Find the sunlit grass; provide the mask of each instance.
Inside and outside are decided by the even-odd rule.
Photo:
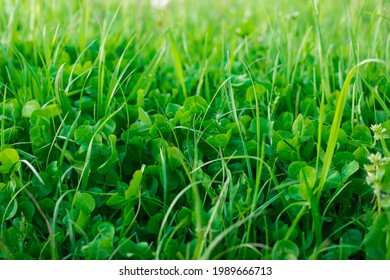
[[[383,232],[378,227],[384,225],[389,209],[387,184],[390,176],[383,176],[383,188],[376,192],[376,202],[372,202],[373,191],[366,181],[365,167],[369,153],[387,153],[388,135],[374,142],[370,125],[381,124],[390,132],[390,38],[389,3],[385,1],[290,1],[286,0],[268,1],[189,1],[185,0],[157,1],[42,1],[0,0],[2,8],[0,22],[0,109],[1,115],[0,176],[0,259],[254,259],[288,258],[309,259],[387,258],[390,247],[381,255],[371,248],[385,245]]]

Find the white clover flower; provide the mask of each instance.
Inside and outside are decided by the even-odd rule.
[[[373,165],[377,167],[379,167],[387,163],[389,159],[386,157],[382,157],[382,155],[378,152],[375,154],[370,154],[368,157],[368,158]]]
[[[389,159],[388,157],[382,157],[382,155],[378,152],[375,154],[369,154],[368,158],[372,164],[364,165],[364,169],[367,173],[366,178],[366,183],[372,186],[375,194],[378,198],[378,200],[381,193],[381,191],[382,181],[385,174],[385,165],[388,163]]]
[[[371,164],[369,165],[364,165],[364,168],[367,173],[366,179],[366,183],[375,187],[379,185],[382,179],[379,175],[378,170],[378,166],[373,165],[375,164]]]
[[[382,137],[382,139],[388,138],[388,135],[384,133],[387,131],[386,129],[382,127],[382,124],[373,124],[375,125],[371,125],[370,129],[373,131],[374,135],[374,139],[375,141],[379,141]]]
[[[367,173],[374,173],[376,172],[376,168],[375,165],[371,164],[367,165],[364,165],[364,168]]]

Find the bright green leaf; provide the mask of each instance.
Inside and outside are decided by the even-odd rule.
[[[22,109],[22,116],[26,118],[30,118],[33,112],[36,110],[41,108],[40,104],[35,100],[31,100],[26,102]]]
[[[82,229],[83,231],[87,226],[90,220],[90,214],[88,213],[83,212],[85,211],[80,211],[76,223],[77,226],[76,229],[77,232],[82,233]]]
[[[58,116],[62,113],[62,109],[60,105],[56,104],[51,104],[44,108],[44,109],[47,114],[47,115],[49,118],[53,118]]]
[[[333,189],[339,187],[342,182],[340,172],[336,170],[330,170],[328,174],[327,179],[324,185],[327,189]]]
[[[300,182],[304,184],[311,189],[314,188],[315,183],[317,178],[316,171],[313,167],[309,166],[304,166],[299,172],[298,178]]]
[[[299,114],[295,120],[292,126],[292,131],[294,135],[299,135],[300,138],[302,142],[310,140],[314,134],[314,126],[312,122],[309,118],[302,116],[304,115]]]
[[[16,164],[18,164],[18,163],[20,159],[17,150],[9,148],[7,148],[0,152],[0,173],[9,173]]]
[[[355,158],[359,164],[359,166],[364,166],[364,164],[369,164],[369,162],[368,157],[370,153],[369,152],[367,148],[368,147],[363,146],[359,146],[353,153],[353,154]]]
[[[132,179],[130,182],[130,183],[129,187],[125,193],[125,195],[126,199],[135,200],[139,197],[140,193],[140,187],[143,176],[143,174],[142,170],[139,170],[135,171]]]
[[[91,194],[78,192],[75,197],[75,207],[80,210],[86,213],[91,213],[95,208],[96,204],[95,199],[90,195]]]
[[[352,139],[358,143],[360,145],[370,146],[372,144],[373,138],[370,130],[367,126],[361,125],[357,125],[353,128],[352,135]]]
[[[342,170],[342,168],[350,162],[355,161],[355,157],[351,152],[347,152],[343,151],[341,152],[339,152],[334,155],[333,162],[334,165],[337,169]]]
[[[296,139],[282,139],[284,140],[280,140],[277,144],[276,151],[278,154],[279,158],[283,161],[295,161],[297,157],[297,143]]]
[[[139,116],[139,120],[144,124],[150,127],[151,125],[152,127],[152,122],[147,112],[146,112],[140,107],[138,108]]]
[[[54,187],[54,182],[51,176],[45,172],[39,172],[38,174],[40,178],[36,176],[34,176],[32,180],[33,192],[37,194],[42,197],[46,196],[52,192]],[[42,184],[42,180],[43,182],[45,184]]]
[[[384,175],[382,179],[381,190],[382,191],[387,193],[390,194],[390,162],[388,162],[382,167],[384,170]]]
[[[349,229],[343,234],[341,238],[342,244],[353,246],[356,246],[357,248],[346,247],[342,249],[344,259],[346,259],[351,255],[355,253],[361,245],[362,239],[362,234],[359,230],[355,229]]]

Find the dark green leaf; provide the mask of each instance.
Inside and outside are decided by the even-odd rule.
[[[78,233],[82,233],[83,231],[87,226],[90,220],[90,214],[83,211],[80,211],[76,223],[76,230]]]
[[[246,101],[252,103],[250,102],[255,102],[257,96],[258,102],[263,105],[266,97],[265,95],[266,91],[266,88],[261,84],[256,84],[256,85],[248,87],[248,88],[246,92]]]
[[[60,105],[56,104],[51,104],[47,106],[44,109],[47,114],[47,115],[49,118],[53,118],[58,116],[62,113],[62,109]]]
[[[163,214],[161,213],[157,213],[156,215],[152,216],[149,220],[147,224],[147,231],[150,233],[154,234],[158,234],[161,226],[161,223],[163,218]]]
[[[337,169],[342,170],[343,167],[349,163],[353,161],[355,161],[355,156],[350,152],[339,152],[335,154],[333,161],[334,164]]]
[[[145,112],[140,106],[138,109],[139,115],[139,119],[141,122],[149,127],[152,126],[152,123],[150,118],[147,112]]]
[[[185,99],[183,106],[184,111],[190,111],[193,113],[191,114],[195,114],[199,115],[205,112],[208,106],[208,104],[206,100],[200,96],[192,96]]]
[[[116,194],[112,196],[106,201],[107,206],[114,208],[120,208],[127,204],[130,201],[124,195]]]
[[[177,104],[169,103],[168,103],[165,109],[165,111],[166,115],[170,118],[173,118],[178,110],[179,110],[181,106]]]
[[[43,197],[46,196],[52,192],[54,187],[54,182],[51,176],[45,172],[39,172],[39,178],[36,176],[34,176],[32,180],[33,192]],[[43,185],[41,181],[43,181],[44,184]]]
[[[294,115],[291,112],[285,111],[281,113],[281,114],[275,121],[275,130],[282,130],[289,131],[291,130],[294,119]]]
[[[359,230],[353,229],[349,229],[343,234],[341,238],[342,244],[353,246],[357,247],[356,248],[346,247],[345,248],[341,248],[343,253],[343,258],[346,259],[351,255],[358,251],[358,249],[361,245],[362,239],[362,234]]]
[[[260,121],[258,117],[255,117],[250,123],[249,129],[252,133],[257,134],[259,131],[260,135],[260,138],[267,137],[268,137],[271,135],[272,129],[272,122],[270,122],[266,119],[260,117]],[[259,122],[260,127],[258,128],[257,126]]]
[[[379,260],[390,259],[390,245],[388,241],[390,234],[390,221],[389,212],[383,212],[376,217],[373,223],[373,225],[369,228],[369,232],[365,236],[363,243],[367,253],[367,258],[373,260]]]
[[[210,135],[207,139],[206,137],[206,142],[210,144],[213,147],[217,149],[220,148],[224,149],[228,143],[230,139],[231,135],[231,131],[230,129],[230,133],[224,134],[219,134],[211,136]]]
[[[358,125],[354,127],[352,133],[352,139],[358,143],[360,145],[370,146],[372,143],[373,138],[371,134],[370,129],[366,126],[362,125]]]
[[[23,201],[19,204],[19,208],[18,211],[19,211],[21,215],[25,217],[27,221],[31,223],[34,215],[35,213],[35,207],[33,203],[29,201]]]
[[[297,143],[296,139],[286,139],[279,141],[277,144],[276,150],[278,154],[278,155],[282,161],[295,161],[297,157],[297,152],[296,154],[297,147]]]
[[[359,166],[358,162],[354,160],[354,161],[351,162],[346,164],[342,169],[341,172],[341,177],[343,182],[346,182],[349,177],[353,175],[353,174],[359,170]]]

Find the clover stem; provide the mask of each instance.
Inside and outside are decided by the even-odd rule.
[[[375,195],[377,199],[378,214],[382,213],[381,212],[381,200],[380,195],[381,191],[381,187],[380,185],[376,183],[374,186],[374,189]]]
[[[380,139],[383,150],[384,153],[386,157],[389,157],[390,156],[390,152],[389,151],[386,143],[384,138],[382,136]]]

